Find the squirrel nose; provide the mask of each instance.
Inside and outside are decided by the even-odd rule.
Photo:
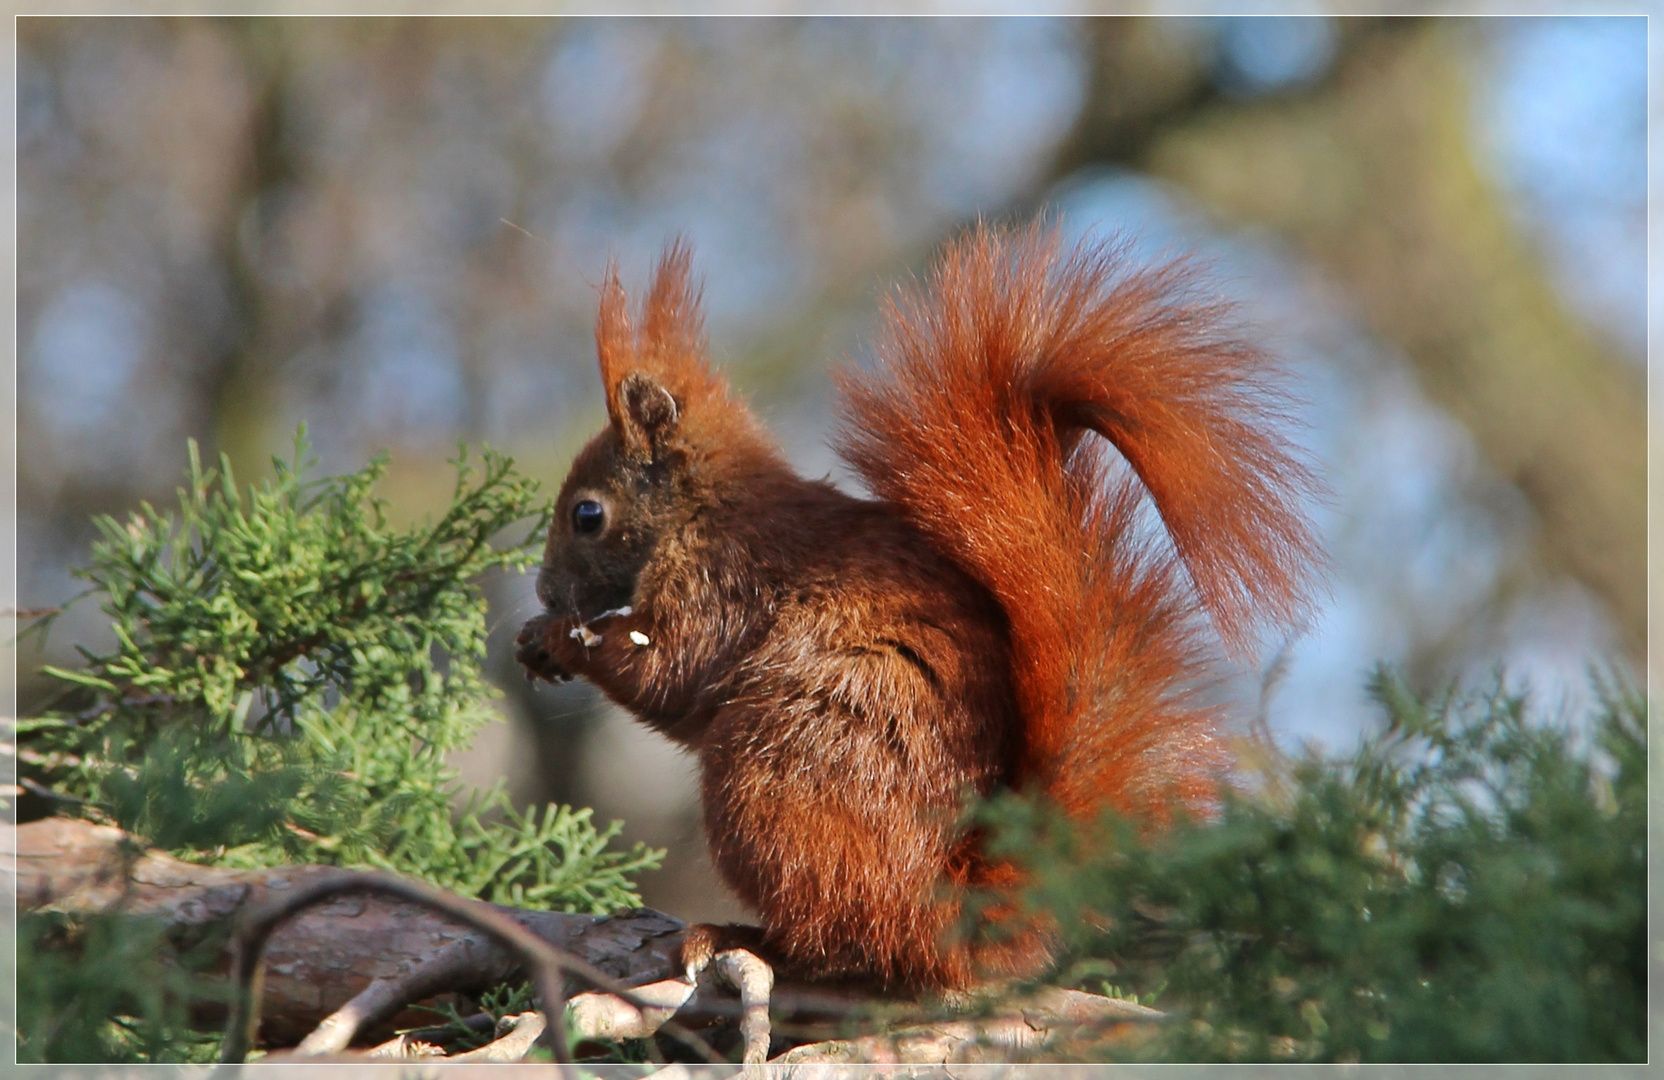
[[[536,582],[535,593],[538,599],[546,609],[553,609],[555,605],[555,598],[558,594],[556,588],[556,574],[553,567],[545,565],[540,569]]]

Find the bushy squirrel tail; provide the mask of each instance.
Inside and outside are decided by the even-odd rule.
[[[1142,270],[1131,265],[1124,245],[1085,243],[1069,248],[1041,227],[1007,231],[978,226],[949,246],[923,288],[904,289],[890,304],[876,372],[846,374],[841,452],[867,483],[993,593],[1009,617],[1015,686],[1025,739],[1016,784],[1044,792],[1074,816],[1090,815],[1107,806],[1140,819],[1163,818],[1176,805],[1210,802],[1222,764],[1213,712],[1196,691],[1214,647],[1207,622],[1228,649],[1242,655],[1264,629],[1294,624],[1306,609],[1319,549],[1300,505],[1317,481],[1287,443],[1288,407],[1265,352],[1229,334],[1229,306],[1202,296],[1195,274],[1184,261]]]

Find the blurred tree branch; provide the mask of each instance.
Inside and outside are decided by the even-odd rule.
[[[1053,156],[1047,182],[1058,180],[1086,166],[1133,162],[1160,131],[1220,99],[1209,73],[1205,55],[1156,20],[1098,18],[1084,23],[1084,52],[1087,62],[1085,98],[1072,130]]]
[[[1090,163],[1128,164],[1184,187],[1216,216],[1275,227],[1344,285],[1370,330],[1405,351],[1430,396],[1465,424],[1495,468],[1524,492],[1540,515],[1540,569],[1571,574],[1609,604],[1626,650],[1639,657],[1645,634],[1644,405],[1640,375],[1567,310],[1536,255],[1521,237],[1474,149],[1469,92],[1453,28],[1444,24],[1399,24],[1390,32],[1345,32],[1333,75],[1308,93],[1231,102],[1205,90],[1196,64],[1143,63],[1158,51],[1144,26],[1122,35],[1119,23],[1095,23],[1089,100],[1047,183]],[[1160,79],[1138,73],[1168,70]]]
[[[1151,144],[1207,112],[1233,113],[1240,104],[1221,92],[1213,76],[1211,54],[1165,20],[1097,18],[1085,22],[1082,36],[1087,64],[1085,98],[1071,131],[1053,154],[1043,179],[1049,185],[1082,168],[1109,165],[1144,168]],[[1375,38],[1399,33],[1403,23],[1389,19],[1351,19],[1337,23],[1335,49],[1342,58]],[[1322,90],[1331,84],[1336,70],[1332,68],[1313,86],[1304,87],[1305,94]]]
[[[250,85],[245,136],[236,159],[227,162],[234,179],[231,199],[214,224],[214,256],[225,277],[227,326],[196,370],[202,412],[212,425],[211,453],[226,453],[242,477],[258,476],[271,435],[267,428],[275,380],[286,341],[276,340],[279,328],[289,325],[281,308],[284,297],[260,279],[257,245],[268,241],[269,223],[280,187],[294,180],[299,170],[284,136],[284,103],[289,57],[271,28],[249,23],[232,23],[227,38]]]

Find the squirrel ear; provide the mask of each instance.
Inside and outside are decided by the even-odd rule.
[[[633,455],[648,460],[654,460],[660,457],[665,444],[677,425],[681,411],[673,395],[662,385],[650,376],[639,371],[626,375],[618,389],[620,405],[618,427],[626,446]]]

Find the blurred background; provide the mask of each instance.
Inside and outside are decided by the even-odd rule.
[[[1551,713],[1588,700],[1591,666],[1640,671],[1645,647],[1646,29],[1643,18],[953,20],[18,20],[18,607],[43,609],[72,597],[92,534],[88,516],[171,499],[192,436],[256,481],[306,421],[326,471],[356,470],[380,447],[394,455],[383,491],[397,519],[416,520],[445,504],[457,440],[505,449],[552,491],[603,415],[591,330],[597,283],[610,256],[638,289],[667,238],[687,235],[704,278],[713,355],[765,416],[800,469],[857,489],[828,449],[831,365],[863,361],[881,299],[966,222],[1050,216],[1070,235],[1126,233],[1145,256],[1199,252],[1260,337],[1284,358],[1304,399],[1302,439],[1334,491],[1315,511],[1335,563],[1327,600],[1301,637],[1271,642],[1231,689],[1283,744],[1348,748],[1374,717],[1363,683],[1377,661],[1398,663],[1424,689],[1489,678],[1499,663]],[[521,799],[584,803],[671,852],[665,869],[642,880],[647,902],[690,918],[743,917],[705,864],[691,763],[578,686],[526,688],[508,656],[513,633],[535,607],[530,577],[488,581],[503,718],[460,764],[472,781],[507,775]],[[85,604],[19,655],[21,714],[40,690],[30,670],[108,632]]]

